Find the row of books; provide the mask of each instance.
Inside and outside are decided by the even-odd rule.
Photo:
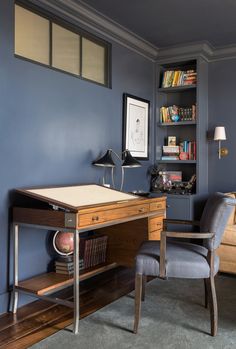
[[[196,119],[196,106],[195,104],[190,107],[179,107],[175,105],[171,106],[165,107],[164,106],[160,108],[160,122],[162,123],[166,123],[182,121],[195,121]]]
[[[85,269],[93,267],[99,264],[105,263],[106,259],[107,244],[108,238],[106,235],[96,236],[91,236],[86,238],[80,237],[79,252],[80,255],[79,260],[79,269]],[[68,275],[72,275],[74,271],[74,264],[73,260],[69,258],[65,258],[64,260],[55,260],[55,269],[56,273],[64,274]]]
[[[196,160],[196,141],[191,141],[185,140],[182,142],[180,142],[180,156],[181,158],[181,153],[185,153],[187,158],[186,160]]]
[[[107,247],[108,236],[104,235],[100,236],[92,236],[88,238],[81,238],[80,241],[80,245],[81,257],[83,258],[84,262],[84,268],[86,269],[97,265],[103,263],[105,263],[106,259],[106,255]]]
[[[162,155],[161,160],[196,160],[196,141],[191,141],[185,140],[181,142],[180,142],[179,146],[163,146],[162,151]]]
[[[190,85],[195,85],[197,81],[197,74],[195,70],[191,69],[192,70],[166,70],[164,73],[162,83],[162,87],[164,88],[181,86]]]

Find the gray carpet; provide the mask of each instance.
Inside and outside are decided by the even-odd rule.
[[[147,285],[146,299],[142,306],[142,311],[140,327],[137,335],[132,334],[134,304],[133,293],[124,297],[80,321],[80,333],[76,337],[67,329],[61,331],[31,347],[33,349],[49,349],[53,348],[62,349],[72,348],[87,349],[124,349],[128,348],[143,349],[201,349],[209,348],[220,349],[229,349],[236,348],[236,277],[221,276],[216,277],[216,282],[219,310],[219,328],[218,335],[214,338],[209,335],[210,328],[209,311],[203,307],[203,280],[154,280]]]

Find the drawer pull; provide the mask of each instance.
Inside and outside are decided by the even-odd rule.
[[[141,213],[145,212],[145,208],[141,208],[137,211],[140,213]]]
[[[93,216],[92,219],[93,223],[95,221],[99,221],[99,216]]]

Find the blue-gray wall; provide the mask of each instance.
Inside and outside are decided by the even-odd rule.
[[[126,92],[147,99],[151,101],[151,125],[153,121],[153,106],[154,64],[141,56],[113,42],[112,63],[112,89],[108,89],[92,83],[86,82],[71,76],[42,67],[14,57],[13,24],[13,0],[0,1],[0,159],[0,262],[0,313],[7,310],[7,290],[9,277],[8,273],[9,257],[9,208],[13,202],[9,198],[9,192],[12,188],[37,185],[45,185],[98,182],[102,176],[102,170],[92,167],[91,161],[108,148],[112,148],[121,154],[122,136],[122,94]],[[50,258],[46,251],[46,232],[25,229],[20,236],[20,256],[21,279],[45,271]],[[125,190],[140,189],[148,190],[147,169],[152,161],[152,156],[149,161],[143,162],[143,168],[126,170]],[[155,128],[151,127],[151,134]]]
[[[210,63],[209,68],[209,123],[208,127],[209,131],[213,131],[215,126],[225,126],[227,139],[226,141],[222,141],[222,147],[227,147],[229,151],[229,155],[221,160],[218,159],[218,142],[209,141],[209,192],[220,191],[226,192],[228,191],[236,191],[236,150],[236,111],[235,107],[236,101],[236,59],[231,59]]]

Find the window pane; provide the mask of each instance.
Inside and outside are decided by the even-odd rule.
[[[52,31],[53,29],[52,36],[52,66],[59,69],[78,75],[80,75],[80,46],[79,35],[72,32],[58,25],[53,24]]]
[[[49,64],[49,20],[48,20],[25,9],[15,4],[15,54],[31,59],[44,64]]]
[[[82,38],[82,75],[83,77],[97,82],[103,84],[105,84],[105,47],[91,41],[85,38]]]

